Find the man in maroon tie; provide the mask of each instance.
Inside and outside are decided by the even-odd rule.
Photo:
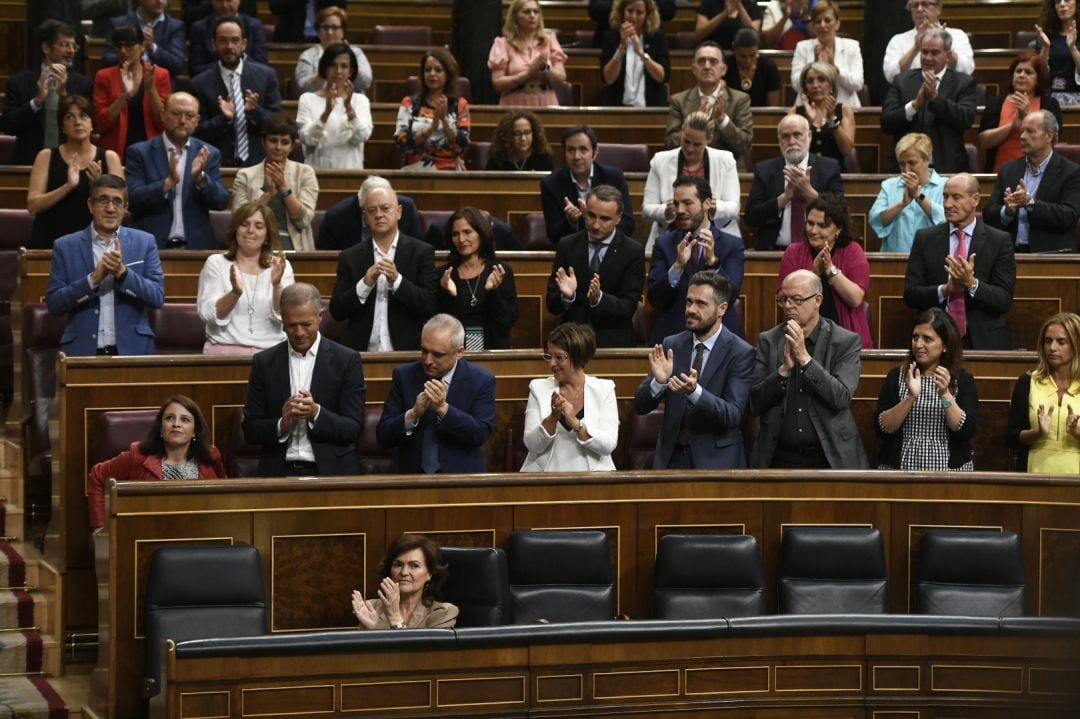
[[[1010,235],[985,224],[976,214],[980,198],[978,180],[970,174],[962,173],[953,176],[945,185],[944,196],[946,223],[916,231],[906,273],[904,297],[905,304],[918,311],[936,306],[945,309],[955,320],[963,338],[963,347],[973,349],[1014,349],[1007,332],[1005,316],[1011,306],[1016,277],[1016,264]]]

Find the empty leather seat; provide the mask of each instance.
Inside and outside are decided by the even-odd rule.
[[[779,613],[787,614],[885,613],[887,599],[887,575],[882,537],[878,529],[857,527],[791,527],[784,533],[781,543],[778,571]]]
[[[507,544],[507,557],[510,575],[510,588],[513,601],[513,620],[515,624],[529,624],[542,619],[550,623],[612,620],[615,613],[614,575],[607,536],[601,531],[519,531],[511,534]]]
[[[211,210],[209,213],[211,227],[213,231],[215,240],[218,246],[225,249],[226,243],[225,239],[232,215],[231,210]]]
[[[166,303],[160,307],[150,309],[149,314],[149,323],[155,333],[155,346],[157,354],[202,354],[205,341],[205,324],[199,316],[196,303]]]
[[[647,145],[634,143],[602,143],[601,148],[601,157],[604,164],[615,166],[626,172],[648,172],[650,168]]]
[[[340,343],[347,327],[347,323],[343,321],[339,321],[333,318],[329,311],[324,311],[320,323],[320,333],[325,336],[334,341]],[[324,303],[328,302],[324,297]]]
[[[432,32],[430,26],[408,25],[375,25],[372,34],[372,44],[379,45],[418,46],[430,46],[432,42]]]
[[[509,576],[505,552],[498,548],[476,548],[442,547],[442,553],[448,564],[449,574],[443,589],[444,600],[457,606],[459,610],[458,627],[507,625],[512,622],[512,605],[509,588]]]
[[[679,620],[753,616],[765,613],[764,578],[756,538],[748,535],[667,535],[660,539],[656,559],[653,583],[653,616],[659,619]]]
[[[1061,155],[1075,163],[1080,163],[1080,144],[1073,144],[1059,143],[1054,146],[1054,152]]]
[[[382,415],[382,406],[366,407],[363,429],[357,442],[357,457],[359,468],[361,474],[387,474],[391,472],[392,450],[381,447],[376,440],[376,429]]]
[[[635,412],[631,412],[628,422],[629,426],[627,433],[627,470],[647,470],[653,468],[656,445],[663,422],[664,405],[662,404],[645,415],[639,415]]]
[[[534,251],[553,251],[555,247],[548,238],[545,220],[542,213],[528,213],[523,216],[522,225],[518,233],[525,250]]]
[[[154,423],[158,409],[139,409],[137,410],[115,410],[103,412],[95,419],[87,459],[91,466],[114,457],[129,448],[132,442],[143,440]]]
[[[914,590],[915,612],[922,614],[942,614],[999,617],[1015,617],[1024,615],[1026,596],[1024,565],[1020,540],[1016,533],[991,530],[929,530],[922,534],[918,578]]]
[[[489,157],[491,142],[473,142],[471,141],[464,154],[464,159],[468,170],[475,171],[484,171]]]
[[[245,439],[242,428],[244,415],[243,408],[238,407],[234,411],[230,422],[226,449],[223,453],[227,476],[232,478],[258,476],[257,468],[262,446],[251,444]]]

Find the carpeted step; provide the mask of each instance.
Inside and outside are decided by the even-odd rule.
[[[35,628],[34,608],[35,600],[28,590],[20,589],[0,589],[0,631],[18,629]]]
[[[0,632],[0,674],[20,674],[42,671],[44,651],[42,637],[36,630]]]
[[[26,585],[26,568],[24,558],[6,541],[0,541],[0,587],[21,587]]]
[[[43,677],[33,676],[31,677],[0,677],[0,719],[68,719],[68,712],[62,699]]]

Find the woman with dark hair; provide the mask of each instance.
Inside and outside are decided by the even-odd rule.
[[[1063,126],[1063,114],[1059,102],[1049,94],[1050,78],[1046,62],[1037,53],[1025,52],[1016,56],[1010,64],[1010,82],[1005,94],[989,98],[983,112],[978,139],[979,145],[986,153],[986,165],[996,173],[1004,163],[1023,156],[1020,144],[1021,123],[1028,114],[1044,109],[1053,113],[1059,124]]]
[[[1063,105],[1080,104],[1080,84],[1076,75],[1080,67],[1080,45],[1078,47],[1077,0],[1043,0],[1039,21],[1035,28],[1037,34],[1039,55],[1048,64],[1050,79],[1049,93]]]
[[[29,179],[26,208],[35,216],[29,243],[30,249],[51,249],[55,238],[85,229],[91,220],[88,204],[90,183],[104,172],[123,177],[123,168],[117,153],[92,143],[93,126],[89,101],[81,95],[69,94],[58,100],[57,114],[61,143],[56,149],[45,148],[38,152]]]
[[[667,105],[667,84],[671,73],[667,39],[655,0],[615,0],[609,18],[610,29],[603,35],[600,58],[601,73],[605,84],[604,104],[608,106],[662,107]]]
[[[404,534],[390,545],[379,569],[381,580],[377,591],[378,599],[365,600],[359,590],[354,590],[351,598],[354,615],[363,629],[453,628],[460,612],[454,604],[440,602],[442,588],[449,575],[449,570],[438,545],[423,535]]]
[[[485,170],[514,171],[540,171],[549,172],[554,169],[553,159],[542,124],[535,114],[528,110],[521,109],[509,111],[503,115],[493,133]]]
[[[397,116],[395,140],[404,157],[403,169],[465,170],[463,156],[469,144],[470,120],[468,101],[463,97],[455,97],[459,70],[456,60],[448,50],[442,47],[425,50],[420,61],[420,94],[403,97]]]
[[[528,455],[520,471],[612,471],[616,469],[611,456],[617,445],[619,420],[614,381],[586,375],[585,368],[596,352],[596,337],[591,325],[564,323],[555,327],[546,338],[544,359],[548,364],[552,376],[534,379],[530,382],[525,417],[523,439]]]
[[[94,127],[100,134],[99,142],[105,149],[114,151],[122,161],[126,147],[134,143],[154,138],[164,131],[162,113],[165,100],[171,92],[171,79],[167,69],[147,63],[143,58],[143,33],[133,25],[126,24],[115,27],[110,38],[117,53],[118,65],[99,70],[94,79],[93,103],[95,108]]]
[[[791,243],[782,257],[777,285],[778,291],[787,276],[796,270],[802,269],[811,270],[821,277],[823,288],[821,314],[846,329],[859,334],[864,348],[873,348],[868,318],[863,305],[870,281],[869,265],[864,251],[859,243],[843,198],[831,193],[823,193],[806,204],[805,233],[807,242]]]
[[[297,119],[299,134],[304,146],[305,162],[317,168],[332,169],[362,169],[364,165],[364,143],[372,135],[373,125],[369,101],[365,95],[355,91],[354,82],[358,72],[357,60],[349,45],[335,42],[325,50],[319,61],[318,74],[327,82],[321,90],[302,94],[298,102]]]
[[[1018,379],[1012,396],[1007,432],[1008,445],[1019,452],[1014,470],[1051,474],[1080,475],[1080,315],[1072,312],[1054,314],[1045,321],[1039,332],[1038,365],[1033,371],[1022,374]]]
[[[325,85],[325,79],[318,74],[318,66],[324,51],[332,44],[346,42],[347,34],[347,10],[336,5],[328,5],[317,11],[315,19],[315,26],[319,42],[300,53],[294,73],[294,85],[299,93],[312,92],[322,89]],[[354,81],[355,91],[363,93],[371,85],[373,78],[372,68],[362,49],[356,45],[349,45],[358,62],[358,74]]]
[[[878,454],[878,468],[885,469],[936,471],[973,471],[970,442],[977,429],[978,397],[974,377],[963,366],[963,354],[960,336],[952,316],[939,308],[931,308],[920,313],[914,321],[910,350],[903,364],[892,369],[886,377],[879,394],[875,429],[882,439]]]
[[[750,96],[752,107],[780,106],[782,104],[781,81],[778,68],[772,59],[760,53],[762,38],[753,28],[745,27],[736,32],[733,42],[734,62],[729,62],[724,79],[728,86],[742,90]]]
[[[97,529],[105,525],[104,493],[107,480],[112,477],[120,481],[168,480],[185,480],[225,478],[226,474],[218,449],[210,443],[211,438],[208,425],[198,405],[188,397],[174,394],[161,405],[153,424],[142,441],[132,443],[129,448],[112,459],[96,464],[90,471],[88,493],[91,528]]]
[[[800,102],[790,112],[807,117],[811,131],[810,151],[835,160],[845,167],[847,155],[855,145],[855,119],[851,105],[837,101],[837,72],[834,66],[816,61],[806,65],[800,75]]]
[[[269,207],[276,218],[281,248],[285,250],[315,251],[312,224],[319,192],[319,184],[314,168],[309,165],[288,159],[299,136],[296,123],[286,115],[278,114],[270,117],[262,127],[262,143],[265,154],[264,161],[254,166],[237,169],[232,188],[232,211],[249,202],[256,202]]]
[[[294,283],[293,269],[280,250],[277,221],[271,208],[265,204],[250,202],[234,210],[226,236],[226,252],[208,255],[199,277],[197,305],[200,317],[206,325],[207,340],[204,346],[204,354],[252,354],[285,340],[280,309],[281,290]]]
[[[455,211],[446,224],[446,244],[449,248],[448,264],[438,269],[440,278],[438,299],[440,311],[456,317],[466,329],[466,350],[509,349],[511,345],[511,332],[518,315],[516,287],[513,272],[509,265],[497,262],[492,224],[489,215],[475,207],[467,206]]]

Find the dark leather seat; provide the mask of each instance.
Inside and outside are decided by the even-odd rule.
[[[521,227],[518,233],[525,250],[534,251],[553,251],[555,248],[548,238],[546,224],[542,213],[526,213],[523,218]]]
[[[471,142],[465,151],[464,158],[467,168],[472,171],[484,171],[489,157],[491,142]]]
[[[158,308],[152,308],[149,312],[149,322],[155,333],[155,345],[157,354],[202,354],[205,341],[205,324],[199,316],[196,303],[167,303]]]
[[[232,210],[211,210],[209,213],[210,222],[214,235],[214,239],[219,247],[225,248],[226,244],[225,238],[232,216]]]
[[[449,566],[449,575],[443,590],[444,600],[458,606],[459,613],[456,627],[495,626],[511,624],[512,618],[512,602],[510,597],[508,569],[505,552],[498,548],[478,548],[442,547],[442,553]]]
[[[648,150],[645,144],[604,143],[601,148],[602,163],[620,168],[625,172],[648,172],[650,168]]]
[[[376,429],[382,414],[382,406],[366,407],[364,419],[363,429],[357,443],[357,458],[361,474],[387,474],[391,472],[392,450],[381,447],[376,440]]]
[[[778,569],[779,613],[786,614],[882,613],[886,611],[887,593],[887,575],[882,537],[878,529],[858,527],[796,527],[788,528],[782,537]]]
[[[451,210],[423,210],[419,212],[421,224],[421,238],[428,240],[428,233],[432,225],[445,225],[448,220],[453,213]],[[440,240],[440,244],[436,246],[436,249],[446,249],[443,242]]]
[[[28,243],[34,219],[34,215],[23,209],[0,209],[0,225],[4,230],[0,235],[0,406],[8,406],[14,397],[14,348],[11,309],[11,300],[17,287],[19,278],[19,247],[25,247]],[[0,152],[4,148],[0,142]]]
[[[266,634],[267,608],[259,552],[251,545],[203,546],[168,547],[157,550],[151,561],[147,588],[146,613],[146,696],[152,696],[160,690],[162,677],[163,643],[166,638],[176,641],[205,638],[254,636]]]
[[[519,531],[511,534],[507,544],[507,554],[510,576],[510,589],[513,600],[513,621],[517,624],[533,623],[542,619],[552,623],[612,620],[615,614],[614,576],[609,544],[606,535],[599,531]]]
[[[1061,155],[1075,163],[1080,163],[1080,144],[1075,144],[1059,143],[1054,146],[1054,152]]]
[[[430,26],[410,25],[375,25],[372,34],[372,45],[422,46],[430,46],[432,42],[432,32]]]
[[[627,455],[628,470],[652,470],[656,447],[663,421],[664,405],[662,404],[644,416],[632,411],[629,417],[627,435],[628,439],[626,451]]]
[[[56,372],[60,341],[68,317],[51,315],[44,304],[29,304],[22,308],[22,364],[21,368],[22,396],[27,405],[27,414],[22,421],[23,463],[26,481],[25,490],[26,512],[33,522],[47,521],[51,511],[51,454],[49,424],[51,403],[56,393]]]
[[[230,423],[227,444],[227,450],[224,458],[227,474],[230,478],[258,476],[257,468],[262,446],[251,444],[245,439],[242,427],[244,415],[243,407],[239,407],[234,410]]]
[[[653,578],[652,613],[656,619],[703,619],[753,616],[765,614],[764,578],[756,538],[748,535],[665,535],[659,542]]]
[[[914,611],[921,614],[940,614],[997,617],[1019,617],[1025,613],[1026,590],[1023,557],[1020,539],[1016,533],[990,530],[929,530],[922,534],[918,576],[914,590]]]
[[[324,309],[320,322],[320,333],[325,336],[334,341],[340,343],[347,327],[346,321],[339,321],[333,318],[329,311]],[[327,302],[325,297],[324,299],[324,306]]]
[[[88,453],[88,463],[92,465],[112,458],[129,448],[132,442],[143,440],[154,423],[158,409],[140,409],[138,410],[114,410],[101,413],[94,422]]]

